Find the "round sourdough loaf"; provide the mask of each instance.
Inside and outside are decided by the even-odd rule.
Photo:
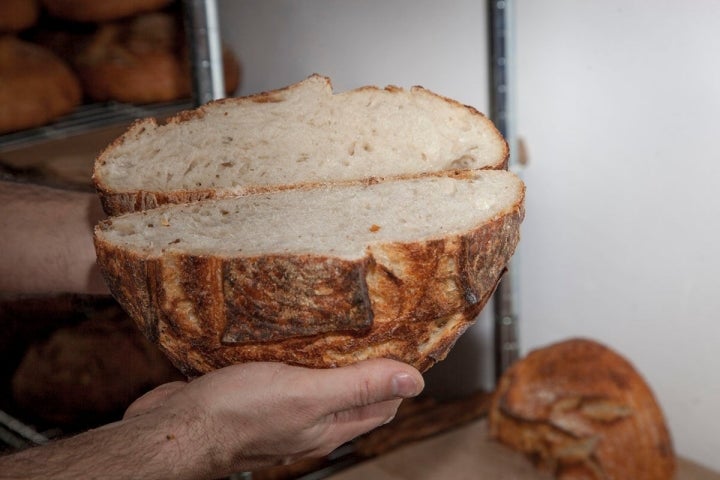
[[[60,58],[44,47],[23,41],[9,35],[0,37],[0,113],[0,133],[4,133],[44,125],[73,110],[81,103],[82,97],[80,83],[72,71]]]
[[[571,339],[533,351],[506,371],[501,378],[491,406],[489,421],[491,434],[501,442],[530,456],[542,468],[565,480],[586,479],[603,480],[607,479],[668,480],[674,476],[675,460],[670,435],[661,410],[650,388],[631,364],[611,349],[594,341],[585,339]]]

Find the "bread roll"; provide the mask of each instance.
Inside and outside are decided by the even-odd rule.
[[[72,111],[81,103],[82,95],[79,81],[68,65],[50,51],[41,46],[20,40],[12,36],[0,36],[0,113],[0,134],[44,125]]]

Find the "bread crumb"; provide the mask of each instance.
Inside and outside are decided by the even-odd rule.
[[[373,224],[369,229],[370,232],[374,233],[379,231],[381,227],[376,224]]]

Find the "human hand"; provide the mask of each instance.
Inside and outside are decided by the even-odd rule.
[[[304,457],[323,456],[342,444],[392,419],[402,399],[418,395],[425,384],[419,371],[405,364],[385,359],[363,361],[347,367],[332,369],[310,369],[275,363],[251,363],[233,366],[212,372],[188,383],[176,382],[161,386],[140,398],[128,408],[125,417],[130,418],[141,415],[168,415],[178,419],[182,424],[174,438],[187,445],[188,455],[196,455],[195,466],[217,476],[282,463],[289,463]]]

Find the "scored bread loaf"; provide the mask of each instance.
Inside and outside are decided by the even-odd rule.
[[[668,480],[674,477],[675,457],[670,434],[661,409],[648,385],[632,364],[608,347],[590,339],[569,339],[535,350],[509,368],[501,378],[490,409],[489,422],[491,435],[501,442],[528,455],[544,470],[548,470],[561,480],[604,480],[609,479]]]
[[[95,227],[95,240],[98,262],[111,291],[149,338],[155,340],[179,369],[191,376],[243,361],[276,361],[312,367],[335,367],[374,357],[398,358],[424,371],[445,356],[456,340],[473,321],[491,295],[519,240],[519,227],[524,215],[524,185],[515,175],[503,170],[479,170],[451,176],[434,176],[348,184],[337,183],[171,205],[110,218]]]
[[[407,90],[391,86],[384,89],[369,86],[333,95],[329,78],[313,75],[303,81],[285,88],[242,98],[223,99],[177,115],[161,126],[153,118],[139,121],[101,153],[96,162],[93,178],[106,211],[110,215],[150,208],[166,203],[178,203],[205,198],[222,197],[308,185],[447,173],[461,170],[506,167],[508,146],[491,121],[476,110],[417,86]]]
[[[51,122],[72,111],[81,104],[82,97],[80,83],[70,67],[50,50],[38,45],[20,39],[12,35],[0,35],[0,112],[0,134],[41,126]]]

